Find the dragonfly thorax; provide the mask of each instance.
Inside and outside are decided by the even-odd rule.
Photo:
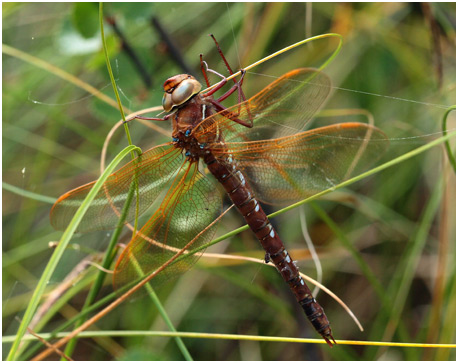
[[[185,131],[180,131],[173,136],[173,142],[175,147],[179,148],[183,150],[185,156],[191,161],[197,161],[206,154],[210,154],[209,148],[207,143],[200,142],[191,134],[191,130],[189,129]]]
[[[208,118],[217,112],[212,102],[212,96],[205,96],[200,93],[192,96],[177,108],[172,118],[172,123],[173,129],[172,138],[175,146],[182,149],[187,157],[191,160],[195,161],[209,152],[210,145],[212,145],[216,142],[221,141],[221,135],[213,130],[208,133],[207,127],[212,121]],[[199,125],[202,125],[204,120],[208,120],[205,130]]]

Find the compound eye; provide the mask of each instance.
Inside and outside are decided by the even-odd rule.
[[[195,83],[190,80],[183,80],[177,87],[173,92],[172,95],[172,100],[174,104],[175,105],[179,105],[183,103],[189,99],[195,92],[194,93]]]
[[[202,85],[192,76],[182,74],[184,75],[179,75],[169,78],[164,84],[164,89],[165,91],[162,102],[163,108],[167,113],[173,110],[173,108],[182,105],[187,101],[193,96],[199,93],[201,89]]]
[[[169,112],[171,111],[174,105],[173,101],[172,100],[172,95],[167,93],[164,93],[162,101],[162,104],[164,111]]]

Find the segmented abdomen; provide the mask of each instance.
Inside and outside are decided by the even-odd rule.
[[[286,250],[283,243],[256,199],[243,174],[235,165],[226,160],[221,160],[216,158],[211,154],[205,154],[204,161],[207,165],[209,170],[217,179],[222,185],[235,205],[243,216],[247,223],[255,234],[266,252],[266,260],[270,259],[275,265],[282,277],[288,285],[310,321],[316,330],[326,341],[331,346],[334,341],[329,322],[321,306],[317,303],[308,287],[300,275],[297,267]]]

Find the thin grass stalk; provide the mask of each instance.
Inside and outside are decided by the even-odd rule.
[[[421,252],[427,240],[428,234],[435,216],[439,207],[443,186],[443,178],[440,177],[433,190],[421,218],[420,225],[412,242],[409,243],[405,253],[397,265],[398,267],[393,273],[394,278],[388,289],[390,296],[394,296],[391,306],[391,312],[388,318],[382,340],[391,340],[398,326],[405,304],[411,284],[418,266]],[[381,354],[380,350],[377,355]]]
[[[303,40],[286,47],[256,62],[255,62],[248,66],[243,68],[244,71],[248,71],[263,63],[284,53],[297,47],[310,42],[317,40],[328,38],[338,38],[339,42],[336,48],[332,54],[328,57],[318,69],[321,70],[325,69],[330,62],[333,61],[340,51],[342,47],[343,43],[343,38],[340,34],[334,33],[327,33],[323,34],[309,38]],[[226,78],[228,81],[232,79],[241,75],[241,71],[239,71]],[[216,86],[218,84],[215,84],[200,92],[203,93],[207,92]]]
[[[165,309],[157,295],[153,289],[150,284],[145,284],[148,294],[149,298],[152,300],[158,310],[159,313],[163,319],[167,326],[171,332],[177,332],[174,326]],[[181,337],[177,336],[172,338],[174,338],[178,346],[186,361],[192,361],[194,360],[188,350]]]
[[[325,223],[332,231],[335,235],[343,244],[344,248],[348,250],[350,254],[356,262],[364,275],[372,286],[378,297],[382,302],[383,309],[389,309],[390,302],[383,287],[370,267],[365,261],[359,252],[354,246],[347,238],[342,230],[332,220],[326,213],[323,209],[313,202],[310,202],[310,205],[313,209],[319,218],[321,218]]]
[[[104,269],[109,269],[116,255],[115,249],[123,228],[135,190],[136,184],[134,181],[130,187],[117,226],[110,240],[110,242],[106,250],[101,264]],[[82,309],[84,311],[93,304],[101,288],[106,275],[105,270],[100,270],[94,282],[89,291]],[[74,339],[70,340],[66,347],[65,352],[66,355],[71,356],[77,343],[77,336]],[[77,328],[86,320],[87,314],[82,314],[73,327]]]
[[[442,311],[444,303],[446,279],[446,273],[449,268],[448,263],[449,244],[451,244],[449,222],[449,216],[451,199],[450,196],[454,194],[451,189],[455,187],[455,185],[450,178],[451,172],[449,168],[444,168],[445,187],[443,191],[442,197],[440,214],[438,223],[439,225],[439,232],[436,271],[434,282],[430,315],[427,325],[428,329],[426,341],[431,342],[436,342],[441,328],[442,324],[438,323],[441,319]],[[421,360],[432,360],[432,351],[426,350]],[[444,154],[444,162],[446,162]]]
[[[172,337],[177,336],[185,338],[200,339],[219,339],[240,341],[242,340],[251,341],[275,342],[280,343],[295,343],[302,344],[306,343],[317,344],[327,344],[324,340],[320,339],[284,337],[265,336],[234,334],[216,334],[196,332],[182,332],[154,331],[131,331],[133,330],[123,331],[116,330],[114,331],[85,331],[80,333],[81,337],[86,338],[91,338],[97,336],[124,337]],[[389,342],[373,341],[335,340],[340,345],[392,347],[409,348],[425,348],[448,349],[455,349],[457,344],[436,344],[414,343]],[[2,343],[10,343],[14,338],[13,336],[3,336]],[[68,336],[69,332],[58,333],[58,338],[64,338]],[[36,338],[30,334],[24,337],[25,340],[35,340]],[[50,338],[50,334],[41,334],[41,338]]]
[[[159,313],[168,327],[171,332],[177,332],[172,322],[162,304],[150,283],[145,283],[144,287],[149,297],[155,305]],[[193,361],[192,357],[184,343],[180,337],[174,337],[175,341],[183,355],[187,361]],[[138,262],[132,254],[131,261],[135,269],[141,281],[147,275],[142,269]]]
[[[451,147],[449,141],[446,141],[445,144],[447,155],[451,165],[455,173],[456,173],[456,158],[451,149]],[[443,117],[442,124],[442,131],[444,136],[447,135],[447,131],[446,127],[447,121],[448,116],[451,111],[456,110],[456,105],[453,105],[447,109]]]
[[[78,209],[64,233],[40,278],[40,279],[25,312],[12,346],[6,360],[15,360],[18,350],[20,342],[23,337],[40,301],[47,284],[62,256],[64,251],[82,219],[96,195],[101,188],[103,184],[121,161],[128,154],[138,147],[132,146],[128,146],[119,153],[113,160],[95,184],[81,205]]]
[[[120,111],[122,119],[124,122],[124,127],[129,145],[133,145],[128,127],[128,124],[124,121],[126,121],[124,110],[120,99],[115,80],[113,74],[108,54],[105,37],[103,22],[103,2],[99,2],[99,18],[102,42],[105,59],[108,71],[115,95],[119,111]],[[132,159],[134,159],[136,155],[132,154]]]
[[[450,322],[456,321],[456,269],[452,275],[445,289],[446,292],[445,297],[445,306],[443,309],[443,319],[441,323],[442,328],[439,337],[438,341],[456,341],[456,328],[455,324],[450,324]],[[456,356],[456,351],[446,350],[437,352],[435,359],[436,361],[453,360]]]
[[[50,204],[54,204],[56,200],[55,198],[50,197],[46,196],[36,193],[25,190],[2,181],[2,189],[6,190],[10,192],[23,197],[41,202]]]
[[[132,145],[132,142],[128,126],[126,120],[123,106],[119,96],[118,88],[112,71],[111,64],[108,53],[104,31],[103,2],[99,2],[99,19],[103,49],[108,72],[110,77],[110,79],[117,102],[119,111],[120,111],[127,139],[129,145]],[[135,184],[136,198],[136,206],[135,225],[133,233],[133,237],[135,234],[137,229],[139,205],[139,194],[137,178],[137,169],[133,179],[133,183]],[[131,156],[132,160],[136,160],[134,151],[132,151]],[[137,152],[137,156],[141,155]]]
[[[67,291],[51,306],[49,310],[45,313],[37,324],[34,330],[39,333],[46,325],[61,309],[69,301],[76,295],[86,289],[89,285],[93,283],[95,276],[96,275],[92,274],[84,277],[73,286]],[[42,348],[42,344],[40,343],[31,347],[26,351],[20,355],[19,360],[27,361],[32,356],[40,349]],[[54,338],[56,334],[65,330],[70,324],[65,324],[65,326],[60,329],[58,328],[49,333],[52,337],[47,340]],[[28,344],[24,344],[22,350],[25,350]],[[74,322],[78,317],[72,321]]]

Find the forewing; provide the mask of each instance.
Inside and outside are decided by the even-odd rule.
[[[274,204],[298,201],[334,186],[364,171],[378,160],[388,146],[388,141],[384,133],[374,127],[359,123],[344,123],[303,132],[292,136],[256,142],[240,143],[227,143],[227,150],[216,153],[219,158],[229,157],[233,158],[248,180],[257,198],[265,203]]]
[[[280,137],[295,134],[304,130],[306,125],[323,105],[331,90],[331,80],[323,73],[314,69],[305,68],[291,71],[276,80],[250,99],[240,104],[231,107],[202,121],[194,133],[197,137],[202,136],[221,133],[227,142],[261,140]],[[253,122],[253,128],[248,128],[239,124],[233,120],[235,118],[248,123]]]
[[[127,199],[129,189],[134,187],[133,182],[137,179],[139,192],[138,205],[139,214],[143,213],[154,201],[165,185],[176,172],[184,160],[180,150],[169,144],[165,144],[152,148],[110,175],[96,196],[78,227],[77,232],[87,232],[97,230],[106,230],[115,228]],[[54,205],[51,211],[51,224],[60,231],[66,228],[83,201],[95,183],[95,181],[75,189],[61,196]],[[126,222],[135,219],[137,199],[135,193],[129,204]]]
[[[221,196],[214,183],[198,171],[198,164],[185,162],[172,184],[158,210],[139,232],[134,237],[121,255],[115,269],[114,282],[116,289],[156,270],[190,242],[194,241],[188,250],[197,248],[208,242],[213,238],[216,225],[210,226],[211,224],[221,212]],[[183,258],[168,267],[151,281],[155,285],[172,278],[183,272],[192,266],[200,254],[189,255],[185,253]]]

